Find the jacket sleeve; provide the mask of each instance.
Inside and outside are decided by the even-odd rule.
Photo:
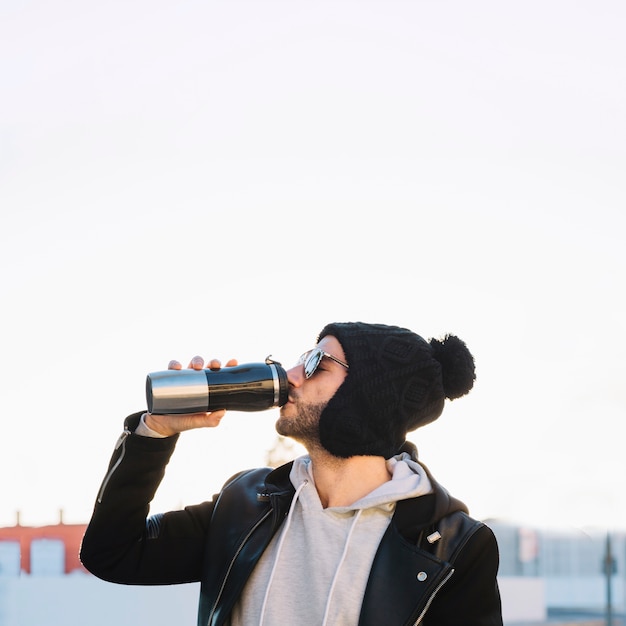
[[[177,436],[160,439],[139,436],[132,433],[140,413],[126,419],[126,427],[116,446],[106,475],[100,488],[91,518],[82,541],[80,556],[82,562],[88,570],[98,577],[111,582],[130,584],[167,584],[195,582],[200,579],[203,550],[213,506],[212,501],[148,518],[149,505],[161,481],[177,440]]]
[[[425,617],[424,626],[502,626],[501,602],[497,580],[499,561],[498,547],[494,534],[488,526],[481,525],[460,550],[453,562],[454,574],[436,596]]]

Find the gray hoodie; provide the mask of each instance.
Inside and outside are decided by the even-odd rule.
[[[323,508],[315,486],[309,456],[302,456],[294,461],[290,479],[296,490],[287,518],[256,566],[232,615],[231,626],[353,626],[357,624],[369,573],[377,548],[394,512],[397,501],[423,495],[431,491],[431,485],[423,468],[404,453],[386,461],[392,479],[349,506]]]

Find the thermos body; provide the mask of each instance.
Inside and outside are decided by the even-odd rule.
[[[214,411],[220,409],[240,411],[259,411],[285,404],[288,398],[288,384],[286,372],[280,364],[269,359],[264,363],[253,363],[223,368],[218,370],[202,369],[169,370],[154,372],[147,375],[146,384],[146,396],[149,412],[156,414],[181,414]]]

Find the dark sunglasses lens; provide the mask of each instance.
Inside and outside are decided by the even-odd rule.
[[[310,378],[318,367],[319,363],[323,356],[323,352],[320,350],[314,349],[316,350],[312,350],[305,362],[304,368],[305,372],[306,378]]]

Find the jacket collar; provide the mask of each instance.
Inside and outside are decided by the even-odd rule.
[[[296,491],[290,480],[289,476],[293,465],[293,461],[291,461],[273,470],[266,476],[265,483],[266,495],[279,494],[292,494]]]

